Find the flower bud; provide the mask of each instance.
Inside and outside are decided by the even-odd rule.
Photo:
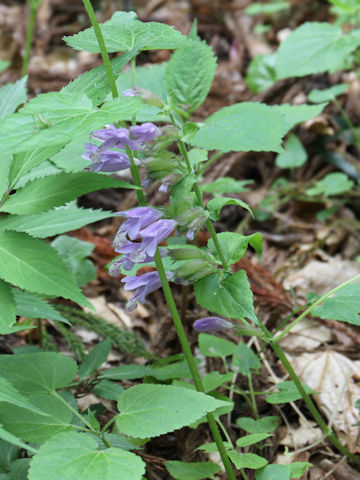
[[[194,260],[187,262],[176,269],[175,274],[176,277],[186,280],[186,282],[195,282],[215,272],[211,267],[210,267],[208,263],[202,259]]]
[[[150,91],[141,87],[135,87],[130,89],[126,90],[121,94],[124,96],[137,96],[141,97],[145,104],[147,104],[155,106],[160,109],[162,109],[164,105],[161,99]]]
[[[205,254],[198,248],[194,246],[195,247],[182,248],[178,248],[170,249],[169,252],[170,257],[174,260],[182,260],[199,259],[204,260],[205,258]]]
[[[194,329],[198,332],[220,331],[226,329],[233,328],[233,324],[221,318],[217,317],[206,317],[195,321],[193,325]]]

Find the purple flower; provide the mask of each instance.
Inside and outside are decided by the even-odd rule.
[[[140,94],[136,93],[136,90],[132,88],[130,89],[125,90],[122,92],[122,96],[127,97],[134,97],[139,95]]]
[[[193,325],[194,329],[198,332],[220,331],[226,329],[233,328],[233,327],[232,323],[218,317],[206,317],[195,321]]]
[[[169,236],[176,226],[177,224],[175,220],[168,220],[159,220],[149,226],[145,228],[140,231],[140,235],[142,239],[138,249],[133,253],[131,255],[132,258],[137,261],[143,261],[142,258],[146,256],[154,256],[157,247],[159,243],[160,243]]]
[[[104,141],[104,142],[101,148],[110,148],[114,147],[123,148],[123,149],[128,145],[131,150],[136,150],[140,149],[140,143],[130,138],[128,129],[120,127],[121,128],[117,128],[113,125],[109,125],[108,128],[101,129],[96,131],[91,134],[94,137]]]
[[[149,122],[146,122],[141,125],[137,126],[130,127],[130,137],[142,144],[150,141],[157,137],[161,134],[161,130],[153,124]]]
[[[86,151],[81,157],[93,163],[85,169],[95,172],[103,171],[106,172],[114,172],[126,169],[130,167],[129,159],[127,155],[121,152],[112,150],[103,150],[103,148],[92,144],[85,144]]]
[[[117,233],[114,242],[115,251],[122,253],[127,253],[136,250],[139,246],[139,244],[133,244],[127,240],[127,235],[132,241],[139,237],[139,233],[141,229],[147,227],[158,220],[164,214],[160,211],[150,207],[138,207],[131,210],[116,213],[118,215],[128,217],[128,220],[122,224]],[[134,250],[130,250],[124,251],[123,248],[128,243],[130,248]],[[129,245],[136,245],[136,248],[132,247]]]
[[[125,284],[124,289],[127,290],[132,290],[136,289],[134,296],[130,299],[126,306],[126,308],[130,311],[134,310],[137,306],[137,302],[144,303],[146,295],[153,292],[161,287],[161,282],[160,277],[157,271],[146,273],[140,276],[129,276],[120,280]],[[166,276],[169,281],[173,276],[172,272],[167,272]]]
[[[124,270],[128,271],[132,269],[136,263],[149,263],[154,261],[154,257],[148,256],[145,257],[142,262],[135,262],[132,258],[131,254],[127,253],[120,258],[114,261],[109,268],[108,272],[110,276],[116,277],[121,274],[121,266]],[[168,254],[168,250],[160,247],[159,251],[162,258]]]

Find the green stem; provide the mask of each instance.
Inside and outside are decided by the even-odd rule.
[[[21,71],[21,77],[24,77],[27,73],[28,63],[29,63],[31,47],[33,38],[34,28],[37,10],[40,2],[38,3],[30,3],[29,6],[30,9],[28,23],[26,40],[25,51]]]
[[[351,460],[358,465],[360,465],[360,458],[348,450],[338,439],[326,423],[318,411],[315,405],[308,394],[305,390],[300,380],[295,372],[286,355],[280,346],[277,341],[273,341],[272,346],[273,350],[289,374],[291,379],[295,384],[304,401],[321,429],[325,435],[336,449]]]
[[[256,419],[257,421],[259,418],[259,416],[257,407],[256,400],[253,387],[252,377],[251,373],[247,375],[248,379],[250,395],[251,399],[251,407],[253,412]]]
[[[228,271],[228,265],[225,258],[222,248],[219,241],[214,227],[210,219],[207,219],[206,224],[208,230],[213,241],[224,269]],[[185,145],[181,139],[178,142],[178,146],[181,153],[185,161],[189,174],[192,174],[192,169],[188,155]],[[205,209],[204,202],[203,204],[202,194],[199,187],[197,181],[194,182],[193,189],[197,199],[198,204],[201,208]]]
[[[156,267],[158,271],[167,304],[171,313],[176,331],[196,387],[197,391],[205,393],[199,372],[183,327],[166,274],[158,248],[154,256]],[[110,84],[112,87],[113,96],[117,96],[117,91],[111,66],[105,46],[101,31],[92,7],[89,0],[82,0],[87,11],[96,35]],[[207,420],[214,439],[225,467],[229,480],[236,480],[231,463],[227,453],[213,414],[208,412]],[[137,191],[137,196],[140,206],[147,206],[145,194],[141,188],[140,176],[131,151],[127,147],[127,152],[129,156],[134,184],[140,188]]]
[[[312,311],[315,307],[321,303],[327,298],[341,289],[350,284],[356,280],[360,279],[360,275],[358,275],[343,283],[321,297],[317,300],[292,322],[281,334],[277,336],[274,340],[278,341],[282,338],[298,323]]]
[[[60,396],[57,392],[53,392],[53,395],[68,407],[71,412],[81,420],[89,429],[92,433],[95,433],[90,423],[85,419],[83,415],[82,415],[67,402],[63,399],[61,395]]]
[[[355,143],[358,149],[359,147],[360,149],[360,138],[354,126],[346,112],[342,107],[338,100],[335,97],[332,101],[334,104],[338,109],[343,117],[345,122],[351,131],[354,137]]]
[[[106,49],[105,44],[101,30],[94,11],[92,6],[90,0],[82,0],[94,30],[101,53],[102,58],[108,79],[113,98],[115,98],[119,96],[109,57]]]
[[[203,174],[207,168],[211,165],[219,158],[223,155],[224,155],[224,152],[220,151],[218,151],[210,157],[207,161],[203,163],[199,170],[199,174]]]

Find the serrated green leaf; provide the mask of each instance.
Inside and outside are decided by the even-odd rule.
[[[226,277],[217,273],[204,278],[198,281],[195,285],[195,294],[197,302],[202,306],[220,315],[235,319],[241,319],[248,318],[257,323],[257,319],[254,310],[253,301],[253,297],[245,271],[243,270]]]
[[[242,235],[232,232],[224,232],[216,235],[219,241],[226,261],[230,264],[236,263],[240,259],[243,257],[247,250],[249,243],[255,250],[260,258],[261,257],[262,251],[262,236],[258,233],[247,236]],[[212,238],[208,242],[208,247],[213,255],[218,259],[218,253]]]
[[[64,317],[50,304],[38,296],[26,291],[23,291],[16,288],[12,288],[12,293],[14,297],[16,305],[16,315],[28,318],[42,318],[55,320],[63,322],[69,324],[68,320]]]
[[[10,474],[11,480],[20,480],[27,479],[27,475],[29,467],[30,462],[31,458],[19,458],[12,462],[10,469]]]
[[[307,462],[292,462],[292,463],[288,465],[290,466],[291,470],[290,478],[298,478],[304,475],[306,471],[307,468],[313,466],[311,463]]]
[[[303,122],[315,117],[320,114],[327,104],[328,103],[322,103],[317,105],[310,105],[304,104],[300,105],[296,105],[284,104],[271,107],[284,118],[284,129],[283,133],[284,135],[296,125]]]
[[[25,450],[27,450],[33,453],[37,453],[37,449],[34,448],[26,444],[19,438],[9,432],[6,431],[0,423],[0,438],[4,440]]]
[[[86,193],[104,188],[135,188],[131,184],[105,175],[91,172],[79,172],[75,173],[60,173],[33,180],[19,189],[5,201],[0,210],[15,214],[29,214],[40,213],[48,210],[54,207],[63,205]]]
[[[18,106],[26,102],[27,98],[27,76],[25,76],[14,83],[10,83],[5,85],[0,88],[0,118],[4,118],[14,113]]]
[[[82,293],[76,284],[70,273],[63,263],[56,250],[49,245],[24,233],[14,232],[5,232],[0,234],[0,278],[19,287],[30,291],[30,292],[53,296],[60,296],[71,299],[80,304],[92,307],[90,303]]]
[[[266,90],[275,83],[277,79],[276,76],[275,64],[276,62],[276,53],[270,53],[272,54],[260,55],[253,58],[250,63],[247,72],[245,79],[247,85],[250,90],[255,93],[260,93]]]
[[[220,471],[220,466],[211,462],[190,462],[192,463],[177,461],[165,461],[165,466],[168,471],[173,478],[179,480],[195,480],[210,479],[214,479],[214,475]]]
[[[12,404],[5,404],[0,403],[0,422],[7,431],[27,442],[42,442],[55,435],[63,431],[72,430],[73,428],[70,424],[72,413],[68,407],[58,399],[51,395],[47,394],[35,394],[29,396],[28,400],[41,410],[45,414],[40,414],[29,411]]]
[[[199,344],[199,348],[201,352],[204,356],[211,357],[220,357],[222,358],[231,355],[235,352],[237,348],[236,344],[220,337],[217,337],[211,334],[201,333],[198,338]]]
[[[137,379],[142,378],[147,375],[147,366],[138,364],[127,364],[129,365],[124,365],[117,367],[111,368],[106,370],[101,373],[100,378],[106,379],[106,378],[114,380],[133,380]]]
[[[342,84],[338,84],[326,89],[315,89],[311,90],[307,96],[308,100],[313,103],[317,103],[328,102],[335,99],[338,96],[346,92],[349,88],[349,84],[344,83]]]
[[[228,107],[224,107],[209,117],[205,122],[205,124],[190,141],[192,145],[209,149],[217,149],[225,152],[234,151],[270,151],[281,152],[281,141],[284,134],[284,121],[281,115],[272,107],[259,103],[244,102]]]
[[[218,452],[218,450],[217,446],[215,442],[211,442],[204,444],[199,447],[196,448],[196,451],[201,450],[207,453],[211,453]],[[225,449],[228,450],[232,449],[232,444],[229,442],[223,442],[224,444]]]
[[[290,480],[291,469],[289,465],[283,465],[271,464],[273,465],[268,465],[261,469],[255,473],[255,480]]]
[[[76,375],[77,369],[76,363],[69,357],[56,353],[43,352],[18,355],[0,355],[0,375],[5,378],[18,390],[25,395],[41,393],[52,393],[56,389],[64,387],[72,381]]]
[[[0,140],[3,153],[11,152],[16,153],[41,146],[46,147],[53,145],[64,145],[74,139],[74,131],[77,136],[84,135],[102,127],[106,124],[116,122],[128,118],[129,115],[134,114],[140,109],[142,102],[138,97],[120,97],[105,103],[100,109],[93,106],[91,101],[86,95],[78,93],[66,94],[62,92],[51,92],[46,94],[39,95],[30,101],[18,112],[0,121]]]
[[[328,319],[341,321],[355,325],[360,325],[360,284],[350,284],[338,291],[332,296],[325,299],[322,304],[314,308],[311,313],[312,316]]]
[[[216,389],[217,388],[222,385],[233,380],[233,373],[230,372],[226,374],[221,374],[217,371],[213,371],[206,375],[202,378],[204,389],[206,393]]]
[[[69,432],[54,436],[41,446],[37,455],[35,455],[31,461],[28,480],[47,480],[50,478],[53,480],[78,480],[82,478],[89,480],[140,480],[145,470],[145,465],[139,456],[127,451],[116,448],[110,448],[103,450],[98,450],[96,440],[89,435],[78,433]]]
[[[5,334],[11,331],[11,327],[16,321],[16,309],[15,300],[9,284],[1,280],[0,281],[0,334]]]
[[[271,434],[265,433],[257,433],[253,434],[250,434],[237,439],[236,441],[236,445],[241,448],[244,447],[248,446],[253,445],[271,436]]]
[[[255,434],[256,433],[268,433],[275,430],[278,425],[278,417],[274,416],[267,416],[256,420],[252,418],[248,417],[242,417],[238,418],[236,422],[238,426],[247,432]]]
[[[233,355],[231,365],[232,370],[239,372],[245,375],[249,375],[261,367],[261,363],[259,357],[253,351],[253,350],[241,341],[238,345],[236,350]]]
[[[56,153],[61,147],[61,145],[52,145],[44,148],[40,147],[36,147],[26,151],[15,154],[10,168],[10,177],[9,175],[10,184],[14,187],[22,177]]]
[[[61,92],[66,93],[79,93],[87,95],[92,101],[95,106],[100,105],[104,100],[110,91],[110,86],[107,73],[104,65],[101,65],[81,75],[64,87],[62,88]],[[120,74],[123,67],[134,57],[139,53],[139,49],[134,49],[124,53],[120,56],[111,60],[111,66],[114,77]]]
[[[235,451],[229,450],[228,454],[231,460],[238,469],[242,468],[255,469],[255,470],[264,467],[268,462],[266,459],[258,455],[251,453],[246,453],[242,454]]]
[[[302,166],[307,160],[307,153],[302,143],[296,135],[290,134],[286,140],[284,146],[284,151],[279,153],[275,160],[276,165],[281,168],[288,168],[293,169]]]
[[[51,155],[51,162],[58,168],[65,172],[79,172],[90,165],[89,161],[82,158],[85,150],[84,144],[89,142],[90,137],[89,133],[85,133],[87,134],[75,138],[67,144],[60,150]]]
[[[290,402],[295,401],[302,398],[302,396],[299,392],[294,382],[292,381],[284,381],[277,384],[278,392],[275,392],[268,395],[266,399],[266,402],[271,404],[286,403]],[[303,387],[308,394],[314,393],[306,384],[302,382]]]
[[[4,155],[1,160],[2,162],[2,174],[0,178],[0,200],[2,201],[5,194],[7,194],[11,187],[10,186],[10,171],[11,165],[13,160],[11,155],[7,154],[9,155]]]
[[[187,39],[182,34],[166,24],[155,22],[149,22],[145,23],[138,21],[135,12],[115,12],[110,20],[100,25],[107,52],[124,52],[134,49],[142,50],[157,49],[173,49],[182,46]],[[94,29],[91,27],[75,35],[64,37],[63,38],[68,45],[78,50],[83,50],[99,54],[100,50],[95,34]]]
[[[191,424],[207,413],[213,411],[217,408],[223,406],[224,402],[215,399],[205,394],[184,388],[167,385],[162,385],[142,384],[130,388],[123,393],[118,402],[118,409],[120,413],[116,420],[116,424],[119,431],[128,435],[143,438],[158,436]]]
[[[1,436],[0,439],[0,468],[2,468],[6,470],[10,470],[11,463],[17,458],[18,458],[20,454],[20,450],[18,446],[1,439]]]
[[[30,215],[10,215],[2,219],[0,225],[0,230],[11,230],[21,232],[25,232],[34,237],[43,238],[60,234],[66,232],[78,229],[85,225],[115,216],[116,214],[110,211],[96,210],[80,208],[71,204],[42,213]]]
[[[63,261],[74,277],[78,286],[82,286],[87,283],[95,279],[97,275],[96,270],[92,262],[88,258],[94,249],[94,245],[89,242],[85,242],[76,238],[65,235],[61,235],[51,242],[51,245],[57,250]]]
[[[230,205],[237,205],[245,209],[253,216],[250,207],[244,202],[238,199],[227,197],[217,197],[210,200],[207,205],[211,218],[215,221],[219,220],[220,216],[221,209],[225,206]]]
[[[81,380],[90,375],[106,361],[111,349],[111,342],[108,338],[95,346],[87,355],[83,361],[79,368],[79,379]]]
[[[210,89],[214,77],[216,66],[216,60],[212,48],[204,42],[196,40],[194,41],[189,41],[186,46],[177,50],[170,59],[166,73],[166,82],[167,90],[175,102],[185,107],[189,113],[194,112],[204,101]]]
[[[341,28],[328,23],[312,22],[307,22],[292,32],[280,46],[277,52],[276,61],[276,71],[279,78],[294,77],[329,71],[336,71],[342,64],[349,54],[357,48],[360,43],[360,37],[351,33],[343,35]]]
[[[322,195],[326,196],[337,195],[349,191],[354,186],[354,182],[348,178],[346,174],[338,172],[334,172],[327,175],[321,180],[317,181],[314,187],[310,188],[306,190],[306,194],[310,196]]]

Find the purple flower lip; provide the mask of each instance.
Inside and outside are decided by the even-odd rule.
[[[132,240],[138,239],[141,229],[147,227],[158,220],[164,214],[160,211],[149,207],[138,207],[131,210],[121,212],[117,212],[117,215],[126,217],[129,219],[122,224],[117,233],[114,242],[115,250],[120,253],[128,253],[129,250],[125,251],[121,249],[128,243],[127,236]]]
[[[127,290],[136,290],[134,295],[127,304],[126,308],[131,311],[135,309],[137,305],[137,302],[144,303],[146,295],[155,291],[161,287],[161,282],[160,277],[157,271],[152,271],[139,276],[131,276],[125,277],[120,281],[125,284],[124,289]],[[173,277],[173,273],[167,271],[166,276],[169,281]]]
[[[195,321],[193,325],[194,329],[198,332],[220,331],[226,329],[233,328],[233,327],[232,323],[218,317],[206,317]]]
[[[141,125],[137,126],[130,127],[130,137],[142,144],[150,141],[157,137],[161,134],[161,130],[153,124],[149,122],[146,122]]]

